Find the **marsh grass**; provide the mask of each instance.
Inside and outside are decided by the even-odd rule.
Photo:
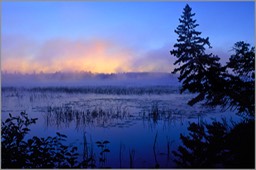
[[[107,127],[108,126],[115,126],[119,125],[119,121],[127,120],[130,116],[128,112],[124,109],[117,107],[117,110],[110,109],[106,111],[100,108],[95,107],[95,108],[91,110],[87,109],[86,111],[73,109],[72,107],[65,106],[63,107],[48,107],[47,112],[45,115],[46,125],[49,126],[54,126],[58,127],[58,128],[63,126],[65,127],[69,127],[74,122],[76,126],[76,130],[82,127],[91,126]]]
[[[158,104],[153,103],[149,112],[143,112],[143,114],[139,113],[132,113],[128,111],[126,107],[117,106],[114,108],[105,109],[97,106],[91,109],[84,110],[80,109],[76,109],[75,107],[69,106],[48,106],[47,111],[44,115],[46,126],[51,126],[59,128],[62,127],[70,127],[74,122],[76,129],[80,129],[86,127],[101,127],[105,128],[110,127],[120,127],[118,128],[128,127],[132,125],[134,120],[142,120],[147,123],[156,126],[159,120],[163,121],[165,125],[166,124],[171,125],[172,122],[176,121],[180,121],[182,118],[182,114],[178,112],[173,110],[169,110],[165,108],[161,108]]]

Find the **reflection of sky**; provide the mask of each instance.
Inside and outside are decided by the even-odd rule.
[[[169,53],[177,38],[174,30],[179,23],[178,19],[181,15],[186,2],[2,2],[2,48],[1,52],[2,66],[2,70],[28,72],[37,71],[51,72],[58,71],[75,71],[112,72],[135,71],[171,71],[174,60]],[[254,43],[254,2],[189,2],[188,4],[192,7],[192,11],[196,13],[195,17],[199,24],[198,30],[202,32],[203,37],[209,36],[211,44],[213,47],[212,52],[219,54],[221,58],[225,58],[230,54],[230,50],[235,42],[242,40],[252,44]]]
[[[2,91],[2,121],[6,120],[9,113],[16,117],[22,111],[26,111],[30,118],[38,118],[37,123],[31,126],[31,130],[27,138],[34,136],[43,137],[54,136],[59,132],[68,136],[67,144],[73,144],[78,147],[81,158],[83,151],[83,135],[85,132],[89,148],[93,144],[93,149],[98,161],[99,151],[95,143],[97,141],[110,140],[109,149],[107,165],[113,168],[115,167],[119,168],[119,162],[120,144],[123,144],[122,161],[122,165],[129,169],[129,151],[134,149],[135,153],[135,168],[143,167],[145,168],[154,167],[155,163],[153,148],[155,137],[157,133],[156,151],[157,157],[161,168],[174,166],[172,159],[168,162],[166,156],[167,148],[167,138],[171,144],[171,151],[175,150],[180,144],[180,133],[187,134],[186,130],[190,122],[198,123],[198,120],[206,122],[210,122],[214,120],[221,121],[221,118],[226,118],[227,122],[231,124],[231,119],[236,122],[243,119],[232,111],[220,112],[219,109],[203,108],[199,104],[192,107],[185,104],[192,95],[181,95],[172,93],[163,95],[154,95],[150,94],[142,95],[114,95],[109,94],[105,95],[68,93],[58,93],[36,92],[32,91],[28,92],[16,89],[8,91]],[[148,116],[152,107],[156,101],[159,107],[159,112],[165,111],[166,116],[162,116],[156,121]],[[84,115],[87,115],[87,109],[91,111],[96,108],[101,109],[108,114],[101,116],[97,116],[92,119],[90,115],[83,120]],[[121,110],[120,116],[127,106],[129,114],[121,118],[111,117],[116,114],[117,110]],[[49,107],[55,108],[59,108],[59,117],[56,111],[50,111]],[[142,118],[142,113],[145,109],[146,118]],[[198,118],[199,113],[203,113],[200,120]],[[52,123],[47,124],[47,117]],[[125,125],[117,127],[117,123]],[[116,126],[107,126],[110,124],[116,124]],[[163,107],[165,103],[169,108]],[[106,122],[104,128],[102,122]],[[111,113],[109,108],[113,108]],[[98,101],[101,97],[102,101]],[[174,110],[176,112],[168,112]],[[175,115],[170,113],[177,113]],[[94,123],[87,123],[89,121]]]

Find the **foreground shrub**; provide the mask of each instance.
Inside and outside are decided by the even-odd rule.
[[[179,146],[177,151],[173,151],[174,156],[176,157],[175,161],[178,167],[187,168],[255,168],[255,122],[252,120],[248,120],[237,124],[230,128],[225,123],[217,122],[216,121],[211,124],[201,124],[191,123],[188,128],[189,134],[185,136],[181,134],[180,138],[182,141],[183,145]]]
[[[40,138],[35,136],[27,140],[24,139],[30,130],[29,126],[36,123],[37,118],[29,119],[27,114],[21,111],[20,116],[14,117],[9,113],[9,117],[2,123],[2,131],[1,146],[2,158],[1,167],[4,168],[82,168],[95,167],[95,162],[93,157],[88,158],[82,161],[78,162],[78,157],[79,155],[77,151],[79,149],[75,146],[65,145],[64,143],[66,140],[67,136],[63,134],[57,132],[55,137]]]

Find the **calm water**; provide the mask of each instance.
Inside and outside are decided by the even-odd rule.
[[[40,90],[18,89],[2,89],[2,120],[6,119],[9,113],[17,115],[22,111],[26,111],[32,118],[36,117],[39,118],[36,124],[31,127],[30,135],[33,136],[45,137],[50,135],[53,136],[56,132],[60,132],[68,136],[68,143],[78,146],[82,160],[84,139],[87,141],[88,148],[94,152],[98,166],[99,153],[100,151],[95,143],[97,141],[102,141],[107,140],[111,142],[107,145],[110,152],[106,154],[107,161],[105,162],[105,166],[116,168],[130,168],[130,154],[133,158],[133,167],[142,168],[153,168],[158,163],[161,168],[170,168],[175,167],[171,151],[176,149],[181,143],[179,137],[180,133],[186,134],[189,122],[209,122],[215,119],[220,120],[223,118],[237,120],[241,119],[231,112],[221,112],[218,108],[213,109],[205,108],[198,104],[192,107],[185,103],[193,96],[189,94],[180,95],[176,90],[162,90],[158,88],[154,91],[146,91],[145,93],[138,90],[133,93],[117,93],[113,90],[109,92],[86,91],[76,92]]]

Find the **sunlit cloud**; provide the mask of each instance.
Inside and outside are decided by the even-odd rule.
[[[166,46],[160,49],[145,52],[140,56],[136,53],[136,49],[134,49],[127,47],[123,44],[106,40],[99,39],[85,40],[55,39],[49,40],[41,44],[27,39],[23,37],[13,37],[4,36],[2,50],[1,54],[2,58],[2,71],[28,73],[37,72],[43,72],[47,73],[59,71],[67,72],[84,71],[89,71],[95,73],[105,73],[128,72],[133,72],[137,71],[142,72],[148,72],[152,71],[163,72],[170,72],[169,68],[171,64],[168,48]]]
[[[124,44],[109,40],[99,39],[93,39],[89,40],[79,39],[73,40],[60,38],[52,39],[42,43],[37,42],[22,36],[3,36],[2,39],[1,64],[1,71],[26,73],[41,72],[48,73],[59,72],[74,72],[85,71],[95,73],[109,73],[132,72],[171,72],[177,66],[172,66],[176,59],[174,56],[170,55],[170,50],[173,50],[173,45],[167,43],[158,48],[154,49],[146,50],[138,54],[138,49],[128,47]],[[227,62],[228,58],[228,52],[218,49],[208,51],[218,55],[223,63]]]
[[[170,55],[170,47],[172,47],[168,44],[165,44],[160,48],[148,51],[140,58],[135,60],[134,61],[132,65],[134,71],[135,70],[141,72],[145,71],[145,70],[149,72],[171,72],[173,69],[173,64],[175,60],[175,58],[174,57]]]
[[[120,47],[116,44],[108,41],[100,40],[92,40],[88,41],[78,40],[74,40],[58,39],[50,40],[44,43],[35,50],[35,46],[25,45],[27,40],[23,39],[17,46],[9,45],[12,43],[7,43],[7,39],[5,39],[3,48],[1,56],[2,56],[2,70],[10,72],[14,72],[15,71],[27,73],[30,72],[45,72],[68,71],[85,71],[110,73],[119,71],[126,72],[131,71],[129,65],[132,56],[132,52],[127,49]],[[24,47],[18,48],[20,44]],[[16,41],[15,40],[12,36],[12,41]],[[31,54],[29,53],[31,50]]]

